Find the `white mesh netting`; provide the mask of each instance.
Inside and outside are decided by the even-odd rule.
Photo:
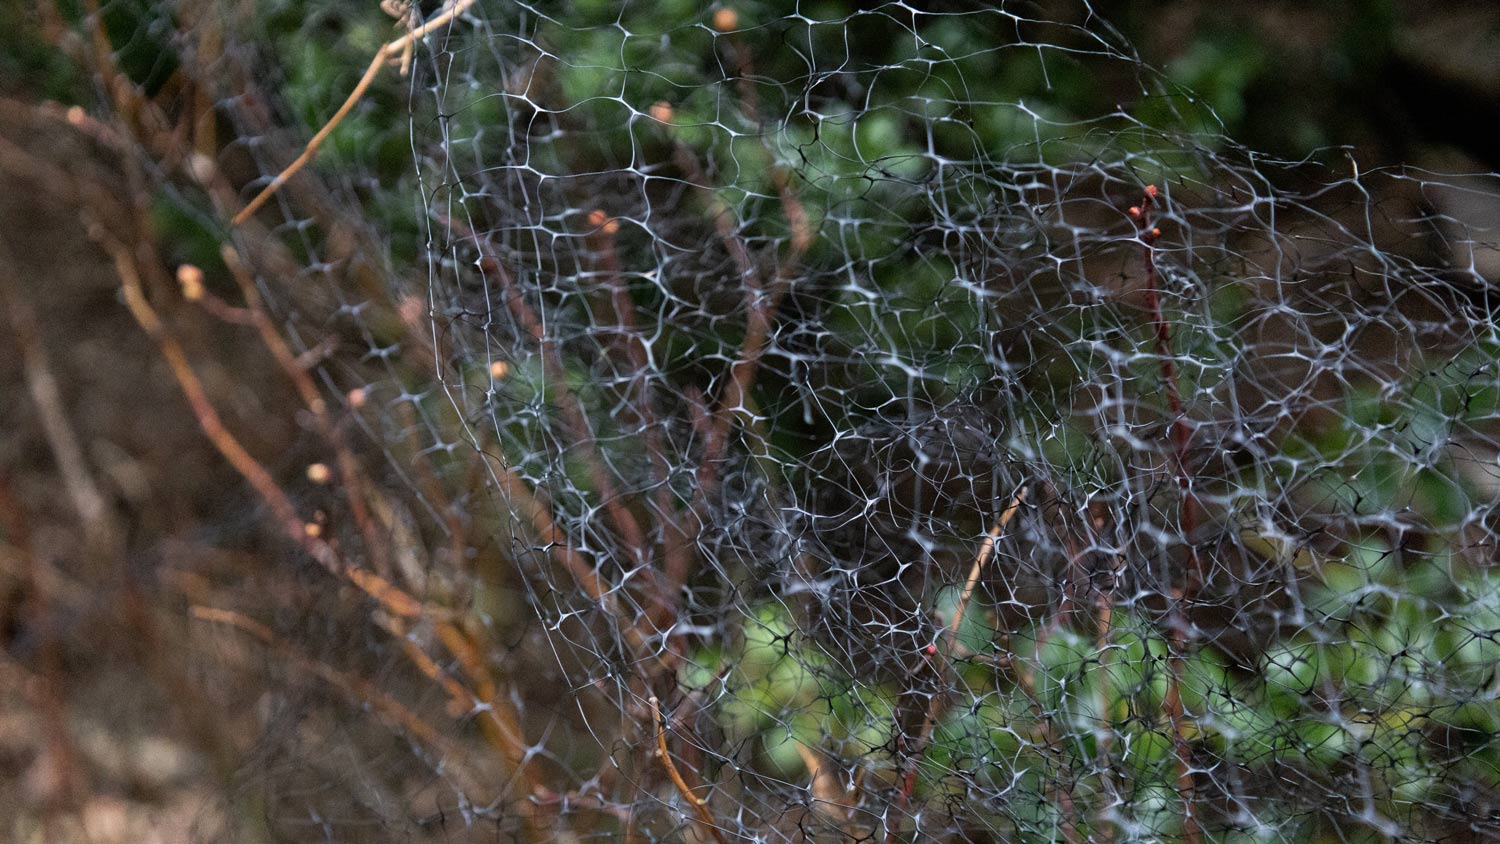
[[[295,459],[279,465],[292,501],[348,570],[333,579],[291,547],[279,562],[322,597],[317,612],[263,599],[239,603],[299,653],[274,680],[264,757],[247,771],[278,834],[293,840],[1067,842],[1467,841],[1500,839],[1500,585],[1493,574],[1500,447],[1500,376],[1492,290],[1495,232],[1449,210],[1497,188],[1494,177],[1450,177],[1406,167],[1361,171],[1358,151],[1323,150],[1298,163],[1262,156],[1226,137],[1209,104],[1140,60],[1121,35],[1085,4],[749,4],[480,2],[414,44],[407,75],[388,67],[318,156],[241,229],[205,223],[240,245],[292,350],[308,358],[368,489],[341,497],[300,480]],[[253,22],[171,31],[213,89],[227,137],[212,157],[254,197],[333,113],[379,44],[451,7],[377,8],[268,3]],[[380,601],[352,572],[374,572],[422,604],[405,616]],[[152,172],[187,205],[209,206],[167,168]],[[304,725],[324,697],[337,702],[329,727]],[[241,632],[209,626],[219,648],[241,647]]]

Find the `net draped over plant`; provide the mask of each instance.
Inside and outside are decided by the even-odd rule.
[[[1496,237],[1446,210],[1498,184],[1408,169],[1360,170],[1357,151],[1290,163],[1259,155],[1224,135],[1211,101],[1143,63],[1108,21],[1074,4],[824,4],[480,3],[415,42],[406,75],[387,67],[313,161],[238,230],[193,172],[251,173],[235,202],[254,197],[333,113],[379,46],[446,7],[406,8],[396,30],[377,7],[267,3],[266,22],[233,21],[227,12],[114,8],[183,56],[233,137],[184,164],[147,169],[169,207],[239,249],[278,331],[311,369],[355,470],[326,492],[273,455],[261,455],[327,559],[289,544],[280,565],[328,602],[314,613],[253,595],[195,610],[221,648],[279,648],[262,769],[249,772],[277,834],[410,840],[1271,842],[1493,840],[1500,837],[1500,585],[1493,574],[1500,467],[1500,364],[1491,279]],[[314,739],[292,725],[325,694],[341,702],[341,726]],[[152,73],[126,61],[139,46],[111,31],[120,71],[147,87]],[[290,760],[321,755],[352,760],[309,771]]]

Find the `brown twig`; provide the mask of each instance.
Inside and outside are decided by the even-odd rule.
[[[231,224],[237,226],[249,218],[295,174],[313,159],[320,147],[362,98],[392,57],[399,57],[408,46],[426,37],[429,33],[447,26],[474,4],[475,0],[456,0],[449,7],[422,25],[380,47],[359,81],[336,113],[309,141],[300,155],[277,175],[263,190],[232,219]]]
[[[986,535],[971,567],[951,621],[944,634],[944,648],[940,651],[933,648],[930,652],[939,673],[945,673],[951,663],[957,640],[958,630],[974,591],[986,565],[993,555],[998,540],[1025,500],[1027,491],[1023,488],[1011,500],[1002,512],[996,523]],[[947,702],[946,694],[934,694],[931,698],[921,726],[915,739],[911,744],[899,777],[896,807],[898,813],[904,813],[915,790],[918,765],[930,742]],[[887,826],[887,844],[893,841],[899,826],[899,816],[897,822]]]
[[[113,260],[127,307],[139,325],[156,343],[205,435],[220,453],[265,501],[288,536],[331,573],[353,584],[379,603],[387,611],[402,617],[417,617],[425,614],[422,603],[377,574],[354,567],[339,557],[328,543],[310,534],[289,497],[271,475],[243,446],[224,423],[191,365],[184,349],[169,331],[144,294],[132,250],[107,235],[96,224],[91,232]]]
[[[420,671],[445,689],[453,701],[463,706],[463,712],[481,711],[480,727],[487,739],[504,757],[528,794],[537,786],[526,769],[526,745],[520,724],[520,716],[508,702],[498,699],[493,681],[470,640],[452,621],[436,620],[437,635],[479,686],[477,693],[470,691],[440,669],[432,659],[409,639],[399,619],[413,615],[396,612],[391,624],[409,659]],[[305,404],[318,421],[326,439],[336,448],[345,480],[347,493],[372,553],[380,544],[358,490],[363,479],[354,456],[315,385],[274,326],[260,301],[254,282],[232,248],[225,246],[223,257],[239,284],[247,304],[245,308],[264,343],[292,381]],[[345,575],[375,597],[384,596],[387,610],[392,600],[402,605],[415,601],[397,588],[383,583],[378,576],[346,566]],[[538,839],[541,832],[532,829],[534,839]]]
[[[291,659],[295,665],[325,680],[361,705],[367,705],[378,715],[441,755],[443,768],[457,771],[466,789],[477,788],[482,781],[461,764],[461,749],[400,702],[366,680],[307,657],[276,635],[269,627],[238,612],[194,605],[189,612],[196,619],[227,624],[248,633]],[[470,691],[444,671],[399,629],[395,631],[414,667],[449,692],[452,717],[461,717],[477,710],[484,710],[479,722],[483,735],[504,755],[521,787],[511,802],[527,826],[529,840],[538,842],[548,839],[532,797],[545,791],[525,765],[526,746],[520,732],[519,715],[506,701],[498,700],[487,674],[478,694]],[[476,657],[470,644],[456,644],[453,637],[462,635],[452,623],[439,623],[438,634],[472,674]]]
[[[357,586],[397,619],[432,618],[435,614],[403,590],[378,575],[343,562],[326,542],[308,535],[285,492],[224,426],[181,348],[144,297],[131,257],[121,246],[105,238],[102,245],[114,256],[128,307],[139,324],[156,340],[206,434],[218,449],[264,498],[294,538],[329,570]],[[481,730],[511,765],[528,794],[535,786],[525,769],[526,745],[521,731],[519,714],[504,701],[497,702],[493,684],[467,637],[449,620],[435,618],[438,636],[481,686],[478,696],[445,678],[426,654],[408,647],[407,654],[416,666],[458,699],[467,701],[470,709],[484,708]],[[337,435],[324,403],[310,379],[291,359],[291,352],[269,321],[247,277],[240,277],[250,309],[266,343],[291,376],[309,407],[329,427],[328,436],[337,443],[350,463],[354,459]],[[225,259],[237,267],[237,257],[226,250]],[[532,830],[534,839],[540,839],[540,830]]]
[[[520,784],[519,793],[530,796],[543,790],[527,761],[527,747],[519,713],[509,700],[502,698],[479,649],[465,632],[454,622],[439,622],[434,628],[439,639],[476,686],[471,690],[439,665],[413,640],[407,627],[399,619],[389,618],[385,625],[416,668],[449,695],[449,714],[456,719],[475,714],[482,735],[507,763],[513,776]],[[539,829],[532,829],[533,840],[543,840]]]
[[[377,535],[365,498],[368,491],[364,476],[342,429],[333,418],[327,404],[308,371],[274,325],[261,299],[254,279],[239,253],[229,243],[221,246],[221,256],[240,289],[250,321],[259,334],[262,342],[291,382],[306,407],[312,414],[324,439],[333,447],[342,482],[340,486],[376,571],[386,578],[393,576],[385,539]]]
[[[521,722],[521,714],[510,701],[502,697],[480,645],[466,632],[454,623],[442,623],[437,626],[437,633],[445,648],[453,655],[475,686],[476,692],[470,697],[473,707],[482,712],[480,720],[481,728],[493,744],[505,754],[515,776],[528,785],[522,790],[533,793],[537,787],[527,765],[527,747]]]
[[[266,502],[290,536],[321,564],[370,596],[386,611],[388,623],[404,630],[403,619],[421,618],[434,621],[439,637],[480,687],[474,694],[446,674],[406,636],[401,639],[413,664],[455,697],[466,700],[465,712],[479,712],[480,728],[509,762],[529,796],[532,781],[524,765],[527,751],[515,709],[495,694],[494,683],[473,644],[455,625],[379,575],[354,567],[343,560],[330,544],[308,533],[286,494],[225,426],[189,363],[186,352],[151,305],[141,278],[143,269],[160,278],[148,221],[143,218],[142,187],[139,177],[131,182],[130,196],[138,200],[125,214],[114,214],[108,193],[84,178],[69,186],[84,210],[101,219],[134,221],[136,233],[110,233],[97,223],[89,231],[114,261],[124,298],[131,314],[159,347],[206,436]],[[345,486],[371,554],[379,557],[384,546],[373,531],[359,489],[358,466],[301,359],[294,355],[272,323],[238,254],[225,247],[224,257],[244,295],[248,307],[238,309],[209,296],[201,303],[220,319],[256,326],[265,345],[286,373],[339,455]],[[314,671],[335,684],[353,691],[381,715],[429,743],[436,736],[397,701],[381,694],[366,682],[309,662]],[[157,124],[165,117],[130,85],[122,84],[113,89],[122,114],[150,114]],[[222,175],[208,161],[191,173],[217,199],[225,194]],[[219,611],[214,620],[230,623],[271,643],[270,630],[240,615]],[[101,48],[99,60],[106,74],[121,82],[109,51]],[[531,812],[524,812],[535,841],[543,838]],[[161,126],[139,130],[155,137],[162,131]],[[92,29],[99,44],[104,45],[97,23]],[[135,175],[136,168],[127,166],[127,175]],[[133,132],[140,122],[129,124]]]
[[[459,515],[452,500],[440,481],[432,461],[425,452],[416,434],[417,426],[416,412],[412,404],[403,402],[397,408],[406,430],[405,440],[411,450],[406,459],[414,469],[419,490],[422,496],[427,499],[432,513],[444,523],[448,536],[449,550],[455,563],[463,564],[467,542],[467,531],[463,520]],[[474,489],[481,483],[484,461],[476,459],[469,468],[469,480],[458,489]]]
[[[658,698],[652,695],[649,700],[655,732],[657,755],[671,780],[683,798],[692,808],[701,826],[721,844],[725,844],[725,838],[707,806],[707,801],[695,795],[678,770],[670,754],[666,740],[665,721],[660,711]]]
[[[689,183],[702,190],[709,207],[708,215],[737,268],[740,281],[744,284],[747,315],[746,332],[727,384],[717,403],[709,429],[703,462],[709,487],[702,497],[711,497],[719,466],[727,450],[729,430],[736,418],[746,411],[744,404],[757,375],[760,360],[767,348],[770,331],[788,287],[790,277],[814,239],[805,208],[792,189],[790,179],[767,147],[773,176],[792,234],[790,249],[778,262],[769,286],[765,283],[745,242],[734,225],[734,213],[712,187],[697,158],[688,147],[673,139],[673,157]],[[742,94],[742,101],[751,119],[758,122],[758,111],[752,91]],[[748,61],[748,55],[735,48],[743,63]]]
[[[815,800],[814,807],[819,814],[838,825],[849,838],[856,838],[849,823],[855,810],[854,793],[844,787],[833,763],[824,758],[823,752],[794,739],[796,749],[808,772],[810,781],[809,788]]]

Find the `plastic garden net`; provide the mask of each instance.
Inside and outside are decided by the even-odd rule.
[[[275,490],[256,516],[291,529],[264,564],[296,588],[200,597],[191,609],[210,648],[263,670],[260,750],[243,772],[275,840],[1070,842],[1339,842],[1492,840],[1500,836],[1500,585],[1493,574],[1500,465],[1494,234],[1457,210],[1495,190],[1495,178],[1360,167],[1358,151],[1326,150],[1297,163],[1261,156],[1225,135],[1212,103],[1147,64],[1087,4],[527,3],[407,4],[105,5],[115,81],[100,85],[121,126],[148,125],[110,87],[148,89],[169,114],[206,101],[212,126],[174,148],[139,143],[143,179],[199,241],[232,244],[227,264],[198,260],[227,301],[247,302],[223,266],[243,276],[308,381],[308,455],[256,455]],[[334,114],[372,60],[370,85],[304,168],[237,228],[227,224]],[[184,320],[205,318],[170,287],[149,297]]]

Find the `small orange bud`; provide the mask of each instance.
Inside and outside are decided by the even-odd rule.
[[[1161,230],[1158,228],[1153,228],[1150,233],[1150,234],[1153,239],[1161,237]]]
[[[732,8],[724,7],[715,11],[712,18],[712,24],[715,29],[721,32],[728,32],[738,28],[738,16],[736,11]]]
[[[349,406],[356,409],[363,407],[366,403],[368,399],[368,394],[365,388],[356,388],[349,391],[347,395],[347,401]]]
[[[506,361],[500,360],[494,360],[489,366],[489,372],[492,379],[503,379],[509,372],[509,365]]]
[[[927,655],[932,656],[937,653],[937,647],[935,643],[931,643],[925,647],[925,651]]]
[[[594,209],[588,215],[587,220],[589,225],[595,228],[602,227],[608,218],[605,212],[600,209]]]
[[[649,107],[649,115],[654,119],[662,123],[671,123],[674,115],[673,107],[665,101],[658,101]]]
[[[606,234],[613,235],[617,233],[620,227],[619,219],[610,219],[603,225],[603,230]]]
[[[192,152],[186,160],[186,168],[190,175],[200,184],[207,184],[216,176],[216,165],[212,159],[198,152]]]
[[[184,264],[178,267],[176,276],[184,298],[190,301],[199,301],[204,294],[204,287],[203,283],[204,275],[201,269],[191,264]]]
[[[315,522],[305,522],[304,527],[305,535],[311,538],[317,538],[321,537],[323,530],[322,526]]]
[[[1158,196],[1158,188],[1153,184],[1146,186],[1145,192],[1148,197],[1155,198]]]
[[[1137,206],[1131,206],[1128,211],[1129,215],[1133,218],[1139,218],[1141,214],[1141,209]]]
[[[325,463],[315,463],[308,466],[306,470],[306,475],[309,480],[316,484],[325,484],[329,482],[332,476],[330,468]]]

